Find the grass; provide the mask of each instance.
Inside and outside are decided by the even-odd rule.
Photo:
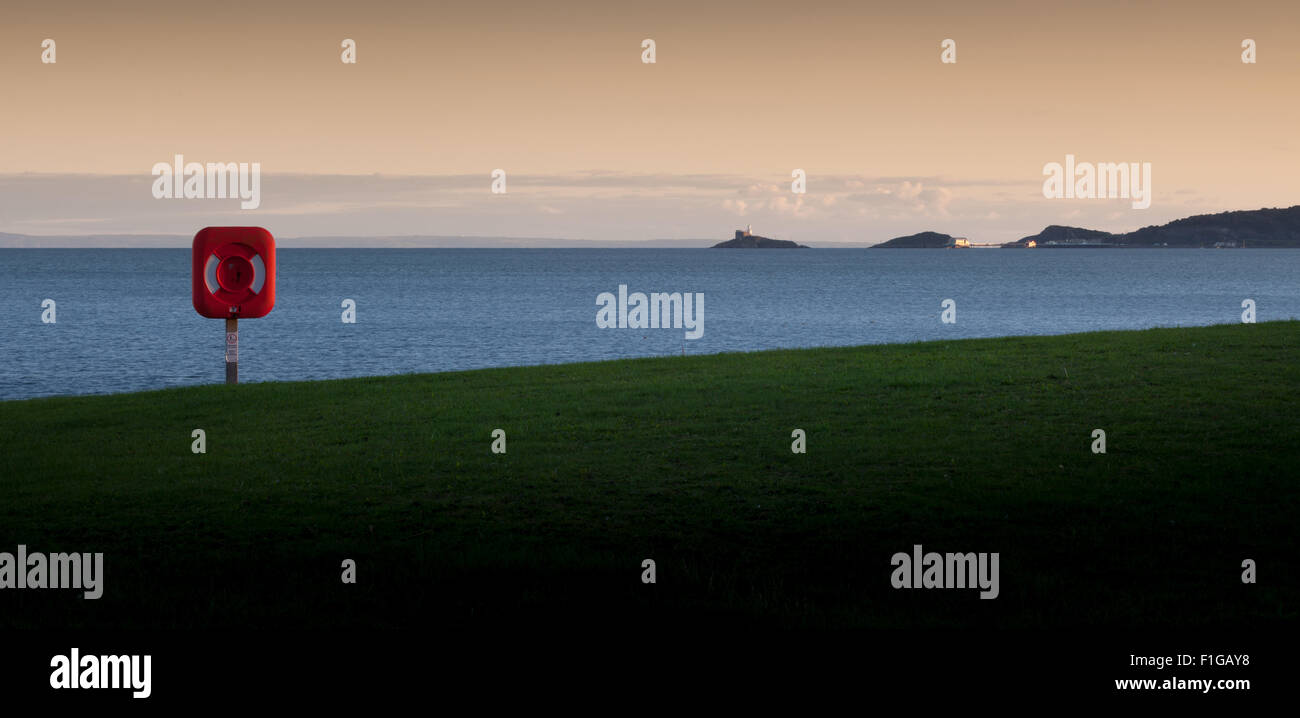
[[[0,551],[103,551],[105,597],[87,602],[78,591],[0,590],[0,627],[433,627],[550,622],[788,627],[1269,627],[1296,619],[1297,471],[1300,461],[1300,322],[665,358],[333,381],[199,387],[110,396],[0,402]],[[982,602],[974,591],[892,590],[890,557],[918,543],[933,551],[998,551],[1001,597]],[[357,560],[357,585],[340,583],[342,559]],[[1241,561],[1257,560],[1259,583],[1242,585]],[[657,584],[640,583],[643,558],[657,561]],[[507,431],[508,453],[491,454],[491,431]],[[191,454],[192,429],[206,430],[207,454]],[[794,428],[807,432],[807,454],[790,453]],[[1107,431],[1107,453],[1090,452],[1095,427]]]

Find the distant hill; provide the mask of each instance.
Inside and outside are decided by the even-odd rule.
[[[1269,208],[1192,216],[1157,226],[1148,226],[1129,233],[1118,234],[1072,227],[1050,226],[1039,233],[1005,245],[1009,247],[1023,247],[1033,240],[1038,247],[1067,246],[1157,247],[1210,248],[1220,246],[1255,248],[1269,248],[1300,247],[1300,205],[1287,208]]]
[[[924,231],[916,234],[894,238],[876,245],[872,248],[944,248],[951,245],[954,236],[931,231]]]
[[[176,235],[113,234],[105,235],[55,235],[49,236],[17,234],[0,232],[0,248],[93,248],[97,247],[110,248],[130,247],[149,248],[170,248],[189,247],[193,237]]]
[[[1116,233],[1077,227],[1050,225],[1038,233],[1000,246],[1011,248],[1023,248],[1032,245],[1039,248],[1100,247],[1154,247],[1211,248],[1215,247],[1276,248],[1300,248],[1300,205],[1287,208],[1268,208],[1200,215],[1175,220],[1163,225],[1145,227],[1129,233]],[[895,238],[873,246],[877,248],[944,248],[952,246],[953,236],[939,232],[927,231]]]
[[[1219,242],[1234,242],[1249,248],[1282,247],[1300,247],[1300,205],[1282,209],[1270,208],[1247,211],[1237,211],[1195,216],[1177,220],[1161,226],[1148,226],[1122,236],[1122,242],[1130,246],[1153,246],[1166,244],[1171,247],[1212,247]]]
[[[1103,245],[1115,243],[1119,235],[1103,231],[1074,227],[1055,225],[1050,225],[1037,234],[1026,237],[1006,245],[1011,247],[1024,246],[1031,242],[1035,242],[1038,247],[1051,246]]]

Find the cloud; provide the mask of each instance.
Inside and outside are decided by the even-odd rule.
[[[796,195],[792,193],[788,195],[777,195],[770,199],[768,204],[770,210],[778,214],[789,215],[795,217],[806,217],[814,214],[814,209],[810,206],[805,206],[804,195]]]
[[[744,216],[748,208],[748,204],[745,200],[741,200],[729,198],[723,201],[723,207],[729,211],[734,213],[739,216]]]

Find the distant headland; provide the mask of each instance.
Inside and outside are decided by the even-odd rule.
[[[1119,234],[1070,226],[1050,225],[1037,234],[1002,244],[986,244],[974,243],[967,239],[931,231],[895,238],[873,246],[873,248],[969,248],[978,247],[1029,248],[1300,248],[1300,205],[1287,208],[1271,208],[1200,215],[1175,220],[1163,225],[1145,227],[1131,232]]]
[[[791,241],[768,238],[752,234],[751,227],[747,225],[745,230],[736,230],[734,238],[714,245],[712,248],[783,248],[787,249],[802,248],[809,248],[805,245],[801,245]]]

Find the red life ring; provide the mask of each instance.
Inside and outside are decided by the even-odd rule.
[[[274,239],[265,229],[254,227],[208,227],[196,234],[192,250],[193,280],[193,298],[196,311],[203,316],[231,318],[265,316],[274,305],[275,255]]]

